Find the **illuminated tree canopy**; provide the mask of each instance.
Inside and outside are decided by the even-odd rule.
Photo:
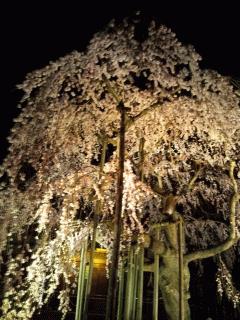
[[[26,80],[17,87],[25,92],[20,104],[22,111],[16,119],[9,139],[10,145],[9,152],[1,167],[0,214],[0,247],[2,268],[1,279],[3,296],[2,303],[2,319],[30,319],[35,311],[44,305],[60,283],[64,283],[59,293],[60,305],[63,314],[67,313],[70,293],[74,288],[72,277],[79,272],[72,259],[79,253],[86,238],[91,238],[94,221],[94,214],[98,214],[97,243],[108,250],[108,261],[110,264],[113,239],[113,221],[115,202],[120,116],[117,106],[122,101],[126,110],[125,132],[125,164],[120,252],[122,258],[132,245],[143,245],[148,235],[153,240],[152,226],[166,222],[166,213],[172,216],[176,210],[183,218],[186,241],[184,252],[187,262],[205,257],[202,250],[228,243],[228,248],[236,244],[240,229],[239,202],[240,154],[240,104],[239,99],[228,79],[211,70],[202,70],[199,65],[201,58],[192,47],[181,44],[172,31],[165,27],[151,23],[145,38],[140,40],[137,30],[137,24],[124,21],[121,25],[110,24],[105,31],[95,34],[85,52],[74,52],[43,68],[27,75]],[[226,265],[221,261],[218,277],[219,292],[225,287],[223,275],[229,277]],[[240,296],[232,286],[227,296],[237,304],[240,300]],[[172,211],[166,212],[166,203],[172,196],[174,200]],[[162,239],[167,247],[168,240],[164,233]],[[148,250],[154,250],[150,243]],[[105,159],[101,161],[104,151]]]

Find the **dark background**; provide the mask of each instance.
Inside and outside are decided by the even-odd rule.
[[[0,8],[1,69],[0,75],[1,81],[0,134],[0,162],[7,150],[7,143],[6,138],[12,125],[12,120],[18,113],[16,106],[22,94],[14,86],[23,81],[26,73],[45,66],[49,61],[54,60],[74,50],[83,50],[94,33],[102,29],[111,19],[116,18],[120,19],[132,14],[139,9],[145,17],[155,19],[171,28],[182,42],[192,44],[203,57],[202,67],[216,70],[225,75],[240,77],[240,65],[239,61],[240,53],[239,43],[240,33],[240,15],[236,5],[237,1],[226,1],[222,4],[218,1],[209,1],[209,5],[203,1],[170,1],[152,0],[138,1],[132,0],[120,1],[116,0],[108,1],[103,0],[73,1],[66,1],[62,0],[45,2],[36,0],[32,1],[1,1]]]

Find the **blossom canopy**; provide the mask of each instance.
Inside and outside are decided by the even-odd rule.
[[[25,92],[20,104],[22,111],[16,119],[9,139],[10,145],[9,152],[1,167],[4,182],[0,191],[0,251],[4,252],[9,244],[13,247],[18,240],[25,244],[14,252],[8,263],[8,275],[19,273],[18,281],[11,276],[6,282],[6,294],[3,301],[3,310],[9,319],[29,319],[36,307],[41,307],[58,286],[61,275],[69,285],[72,273],[76,271],[71,260],[92,228],[92,214],[96,209],[96,203],[101,198],[102,204],[98,232],[98,240],[102,246],[111,249],[112,237],[111,220],[113,216],[117,166],[117,147],[119,135],[119,112],[116,107],[121,100],[126,108],[126,143],[124,183],[122,248],[134,238],[148,232],[149,225],[160,220],[164,197],[172,193],[181,195],[179,201],[184,216],[193,216],[204,201],[211,205],[215,214],[224,220],[228,216],[231,185],[226,170],[229,160],[236,161],[236,176],[240,171],[240,112],[239,99],[228,79],[211,70],[202,70],[199,65],[201,59],[192,46],[181,45],[173,32],[164,26],[159,26],[152,22],[144,39],[139,39],[137,32],[138,23],[124,22],[118,25],[112,23],[102,32],[95,34],[85,52],[74,52],[41,69],[28,74],[25,81],[17,87]],[[196,187],[193,191],[186,189],[198,166],[203,167]],[[140,152],[138,147],[144,139],[143,182],[139,177]],[[100,160],[104,145],[107,149],[103,173],[99,174]],[[60,293],[62,311],[66,309],[68,289]],[[49,289],[46,297],[42,291],[47,285]],[[26,275],[20,272],[21,268],[26,268]],[[16,313],[16,304],[22,313]]]

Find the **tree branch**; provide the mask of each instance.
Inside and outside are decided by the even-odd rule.
[[[133,117],[129,118],[128,119],[127,123],[126,124],[126,129],[127,129],[133,125],[136,121],[140,119],[146,115],[150,112],[154,110],[160,106],[159,102],[155,103],[147,108],[141,111],[140,113]]]
[[[193,189],[194,185],[194,184],[198,178],[201,171],[202,171],[202,167],[200,164],[199,166],[193,177],[190,181],[188,187],[189,191],[191,191]]]
[[[184,259],[184,263],[188,263],[194,260],[201,259],[209,258],[229,249],[230,248],[237,242],[238,238],[236,232],[236,207],[240,197],[238,193],[238,189],[236,181],[234,177],[234,174],[235,162],[231,161],[230,165],[229,174],[230,177],[233,185],[234,193],[231,200],[230,207],[230,231],[229,238],[223,243],[216,247],[209,249],[201,250],[185,255]]]

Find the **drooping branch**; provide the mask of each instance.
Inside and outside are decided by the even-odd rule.
[[[238,238],[236,232],[236,207],[239,201],[239,197],[237,184],[235,179],[234,176],[234,169],[236,165],[232,160],[230,164],[229,175],[232,182],[234,193],[231,199],[230,206],[230,233],[228,239],[224,242],[218,246],[210,249],[201,250],[185,255],[184,259],[184,263],[188,264],[190,262],[194,260],[201,259],[209,258],[229,249],[230,248],[237,242]]]

